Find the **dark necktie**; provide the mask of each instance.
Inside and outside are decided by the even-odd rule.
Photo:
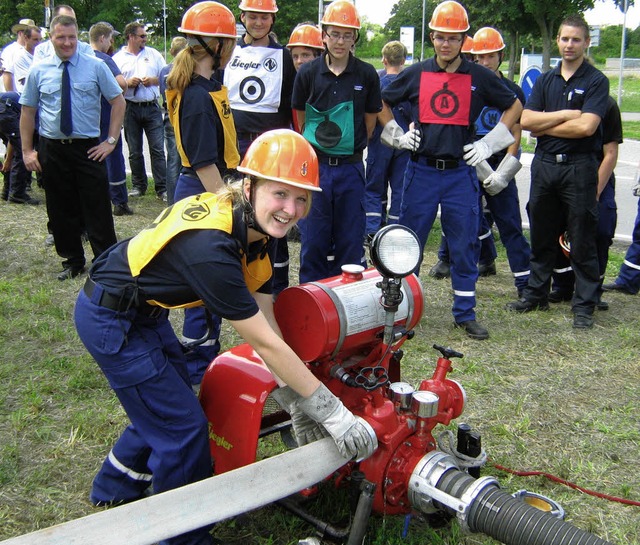
[[[67,136],[71,135],[73,131],[71,97],[71,89],[69,73],[68,69],[69,61],[63,61],[62,83],[61,88],[61,107],[60,128],[61,132]]]

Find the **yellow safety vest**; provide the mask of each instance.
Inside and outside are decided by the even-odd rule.
[[[224,160],[225,164],[228,169],[234,169],[240,164],[240,156],[237,147],[237,135],[229,101],[227,88],[223,86],[219,91],[209,92],[222,125],[224,140]],[[182,142],[181,125],[179,121],[179,113],[183,96],[177,90],[171,89],[167,89],[165,94],[167,99],[167,109],[170,121],[174,129],[177,149],[181,158],[182,165],[186,167],[192,167],[183,149]]]
[[[127,249],[127,257],[131,273],[134,278],[139,276],[144,267],[178,234],[195,229],[216,229],[232,235],[233,228],[233,204],[230,199],[220,200],[217,194],[203,193],[179,201],[165,210],[156,218],[151,226],[141,232],[130,240]],[[249,290],[252,294],[271,278],[272,268],[268,252],[247,264],[245,251],[241,249],[241,259],[244,279]],[[167,308],[189,308],[202,305],[203,301],[199,300],[177,306],[170,306],[150,299],[147,303]]]

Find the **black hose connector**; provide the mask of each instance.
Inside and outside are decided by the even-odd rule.
[[[455,458],[437,451],[433,451],[424,456],[414,469],[409,482],[409,499],[416,509],[425,513],[432,513],[441,510],[456,513],[464,530],[483,533],[507,545],[611,545],[610,543],[588,532],[581,530],[549,513],[541,510],[518,499],[500,489],[497,480],[492,477],[474,478],[458,468]]]

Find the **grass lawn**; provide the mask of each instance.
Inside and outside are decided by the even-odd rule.
[[[597,313],[595,327],[589,331],[573,331],[569,303],[553,304],[550,311],[517,316],[503,307],[517,296],[503,250],[499,253],[497,276],[480,279],[477,289],[478,319],[489,328],[492,338],[483,342],[474,341],[452,327],[450,282],[432,279],[425,273],[436,261],[437,228],[426,250],[422,278],[426,311],[413,339],[404,344],[403,379],[414,385],[432,375],[437,356],[432,344],[449,346],[463,353],[451,376],[465,387],[468,399],[462,420],[480,432],[490,460],[483,474],[496,476],[510,493],[524,488],[550,497],[562,504],[568,522],[619,545],[640,545],[640,508],[593,497],[540,477],[521,478],[496,470],[494,463],[518,470],[542,470],[600,493],[640,501],[640,473],[637,466],[640,441],[640,317],[637,298],[616,293],[606,295],[612,309]],[[79,341],[72,320],[74,301],[85,277],[65,282],[55,280],[61,261],[52,248],[44,246],[46,215],[44,206],[30,207],[0,203],[4,236],[0,244],[0,306],[3,315],[0,330],[0,540],[97,512],[87,501],[92,478],[128,420],[100,371]],[[225,543],[257,545],[287,545],[315,533],[307,524],[272,506],[217,526],[213,533]],[[454,545],[494,544],[488,536],[463,534],[455,521],[438,528],[419,515],[412,518],[403,539],[404,516],[373,516],[366,544],[423,545],[427,543]],[[118,237],[128,237],[149,224],[162,209],[162,203],[150,194],[131,203],[136,215],[115,218]],[[328,483],[311,509],[329,522],[340,525],[346,499],[344,491],[332,492]],[[623,257],[622,248],[614,248],[606,278],[614,278]],[[238,340],[225,326],[221,340],[224,349],[234,345]],[[292,283],[296,283],[298,244],[292,242]],[[273,451],[274,445],[261,445],[261,454]]]

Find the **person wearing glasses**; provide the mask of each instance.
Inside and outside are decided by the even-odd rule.
[[[147,192],[148,182],[143,153],[143,134],[146,136],[150,151],[151,165],[155,191],[159,199],[166,200],[166,162],[164,148],[164,139],[163,116],[158,100],[160,96],[159,83],[160,72],[166,63],[161,54],[153,48],[146,45],[148,36],[143,23],[133,22],[126,25],[123,33],[126,45],[112,57],[125,79],[129,88],[125,91],[126,108],[124,123],[124,134],[129,150],[129,161],[133,189],[128,196],[141,197]]]
[[[362,153],[373,133],[381,105],[379,76],[373,66],[354,57],[352,50],[359,37],[360,19],[355,6],[347,0],[336,0],[327,7],[321,22],[325,50],[320,57],[301,66],[295,78],[292,102],[296,124],[303,135],[315,148],[320,162],[320,181],[323,192],[313,201],[310,213],[300,224],[301,245],[300,268],[300,282],[309,282],[340,274],[342,264],[365,264],[363,245],[366,224],[364,207],[365,187],[365,174]],[[328,261],[327,256],[333,254],[335,259]]]
[[[430,37],[435,49],[434,57],[408,67],[382,91],[383,107],[379,120],[384,127],[380,140],[395,148],[410,149],[413,153],[405,171],[403,200],[398,223],[409,227],[416,233],[423,248],[440,207],[442,228],[448,242],[450,251],[454,325],[464,330],[471,339],[482,340],[489,338],[488,329],[476,321],[476,301],[475,288],[478,276],[479,241],[482,213],[480,202],[480,186],[475,167],[514,142],[510,129],[519,119],[523,107],[514,92],[498,82],[494,73],[483,66],[467,61],[461,54],[463,42],[470,27],[466,10],[458,2],[448,0],[437,6],[429,23]],[[502,112],[497,123],[485,136],[476,140],[474,123],[485,106],[491,106]],[[394,119],[392,108],[405,100],[411,101],[414,128],[405,132]]]

